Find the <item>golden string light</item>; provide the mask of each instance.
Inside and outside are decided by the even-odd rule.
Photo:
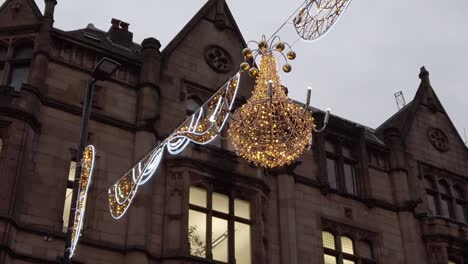
[[[70,258],[74,255],[77,243],[78,243],[81,231],[85,214],[86,206],[86,201],[89,188],[90,185],[94,167],[95,153],[94,146],[90,145],[85,148],[83,154],[83,158],[81,161],[81,168],[80,181],[77,200],[76,208],[74,218],[74,222],[71,237]]]
[[[312,113],[302,106],[293,102],[287,95],[285,89],[281,84],[278,69],[277,56],[284,59],[285,63],[281,67],[284,72],[290,72],[292,68],[288,61],[296,58],[296,53],[290,50],[285,54],[284,50],[288,44],[275,37],[269,44],[265,39],[257,43],[259,49],[253,50],[246,48],[243,52],[245,60],[240,66],[242,71],[248,71],[251,76],[255,76],[256,80],[252,95],[245,104],[235,111],[229,130],[232,141],[240,156],[258,165],[269,168],[285,165],[297,159],[311,141],[314,128]],[[257,55],[261,57],[258,70],[253,64]],[[310,91],[308,97],[310,98]]]

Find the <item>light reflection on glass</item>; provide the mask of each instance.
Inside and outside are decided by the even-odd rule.
[[[246,224],[235,222],[235,253],[236,263],[239,264],[251,264],[251,241],[250,226]]]
[[[241,217],[246,219],[250,219],[250,203],[246,201],[238,199],[235,199],[234,202],[234,212],[235,216]]]
[[[228,260],[228,231],[227,220],[222,219],[214,217],[212,219],[212,249],[213,259],[218,261],[227,262]]]
[[[195,205],[203,207],[206,207],[207,203],[207,194],[206,190],[200,188],[194,187],[190,187],[189,196],[189,203]]]
[[[194,256],[202,257],[206,257],[206,214],[192,210],[189,210],[189,218],[188,233],[188,237],[190,245],[190,254]]]
[[[213,205],[213,210],[225,213],[229,213],[229,201],[228,196],[217,193],[213,193],[213,201],[212,207]]]

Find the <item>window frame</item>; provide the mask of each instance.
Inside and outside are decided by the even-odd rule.
[[[468,224],[468,212],[467,203],[464,196],[463,188],[457,183],[451,183],[451,181],[445,177],[441,177],[431,174],[427,174],[422,177],[426,195],[426,208],[429,213],[430,209],[429,201],[427,196],[432,196],[434,200],[436,212],[433,214],[428,213],[428,217],[438,217],[465,224]],[[444,215],[444,204],[447,204],[448,216]],[[458,215],[458,206],[461,205],[463,216]],[[460,193],[458,194],[464,197],[458,197],[455,192]],[[462,216],[465,219],[461,219]]]
[[[14,91],[18,92],[22,89],[22,84],[28,81],[29,77],[29,73],[30,67],[34,54],[34,41],[30,39],[21,39],[17,40],[9,39],[7,44],[6,41],[0,41],[0,46],[5,47],[6,49],[6,53],[4,59],[0,58],[0,66],[2,74],[0,77],[0,85],[12,87]],[[11,84],[12,78],[12,74],[15,68],[25,66],[26,66],[27,70],[27,74],[26,79],[21,82],[18,87],[12,86]],[[15,52],[17,48],[22,46],[27,46],[31,49],[31,53],[25,57],[15,58]]]
[[[356,153],[354,144],[350,141],[346,141],[343,139],[336,139],[325,135],[324,142],[325,146],[324,151],[325,151],[326,179],[329,188],[338,192],[353,196],[359,196],[361,192],[359,185],[359,176],[357,168],[358,166],[358,158]],[[329,173],[328,164],[329,160],[333,160],[335,164],[335,170],[336,188],[333,188],[330,184],[330,177]],[[347,185],[347,176],[345,170],[346,165],[350,165],[352,175],[354,192],[349,191]],[[349,148],[352,157],[347,157],[344,152],[344,148]],[[333,146],[333,152],[328,149],[327,145]]]
[[[250,196],[242,195],[234,191],[216,187],[211,184],[190,184],[189,186],[188,193],[190,193],[190,188],[193,187],[202,189],[206,191],[206,207],[204,207],[190,203],[190,199],[188,199],[188,210],[191,210],[205,214],[206,218],[205,251],[205,257],[195,256],[197,255],[191,255],[190,249],[189,252],[190,256],[196,258],[211,261],[214,263],[227,264],[235,263],[235,223],[240,223],[250,225],[250,241],[251,263],[254,263],[253,227],[255,223],[253,212],[253,201]],[[213,259],[212,246],[212,235],[213,217],[227,221],[228,229],[228,247],[227,262],[218,261]],[[224,195],[228,198],[228,213],[218,211],[213,208],[213,193]],[[250,219],[243,218],[235,215],[234,208],[235,199],[239,199],[249,203],[249,213]],[[189,227],[188,213],[187,216],[187,230]],[[188,240],[189,248],[191,243]]]
[[[345,260],[352,261],[356,264],[377,264],[375,253],[374,243],[373,243],[366,239],[358,239],[352,234],[344,232],[338,231],[333,231],[332,229],[324,228],[321,233],[322,246],[323,254],[324,259],[326,254],[336,258],[336,264],[343,264]],[[357,247],[358,243],[356,242],[363,242],[367,243],[370,247],[370,251],[373,258],[371,259],[360,255],[360,253]],[[334,240],[334,244],[335,250],[324,246],[323,235],[324,232],[328,232],[333,236]],[[343,238],[348,238],[352,242],[353,252],[352,254],[343,251],[343,247],[342,242]]]

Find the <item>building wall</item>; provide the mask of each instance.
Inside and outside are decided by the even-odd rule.
[[[322,230],[352,237],[356,244],[363,239],[372,243],[375,263],[428,263],[447,264],[449,259],[467,264],[468,224],[429,215],[423,178],[426,171],[436,172],[464,187],[466,200],[468,193],[468,152],[444,111],[432,112],[424,105],[416,108],[414,121],[405,133],[392,127],[382,133],[334,116],[325,133],[314,136],[313,146],[295,164],[275,170],[265,170],[249,164],[236,155],[229,139],[206,146],[191,145],[179,155],[166,154],[156,176],[140,189],[126,216],[116,221],[109,215],[107,190],[120,176],[163,139],[187,117],[186,100],[193,95],[204,101],[232,76],[243,59],[241,53],[245,44],[224,1],[209,1],[162,52],[155,39],[125,47],[104,41],[94,42],[80,37],[90,28],[68,32],[46,29],[54,23],[42,18],[33,2],[25,0],[18,24],[0,22],[0,40],[9,43],[26,37],[35,41],[35,53],[31,60],[29,78],[25,80],[19,92],[15,92],[4,82],[0,87],[0,136],[3,140],[0,156],[0,263],[60,263],[66,235],[62,232],[62,214],[70,162],[75,157],[79,135],[84,88],[94,66],[104,55],[121,63],[122,67],[110,80],[97,83],[95,100],[89,131],[89,142],[97,147],[97,159],[89,197],[83,233],[74,261],[78,263],[178,263],[214,263],[190,255],[188,236],[189,188],[193,186],[216,190],[232,197],[245,197],[251,204],[251,225],[252,263],[275,264],[323,263]],[[352,146],[358,193],[352,194],[331,188],[326,165],[326,141],[331,139]],[[205,51],[211,45],[218,45],[230,55],[232,68],[225,72],[214,69],[206,62]],[[451,147],[447,152],[438,151],[426,139],[427,128],[434,126],[444,130]],[[241,89],[236,105],[240,105],[249,95],[254,80],[242,74]],[[11,16],[12,9],[7,9],[13,1],[7,1],[0,14]],[[53,14],[54,1],[46,1],[46,14]],[[100,36],[111,33],[101,31],[92,31]],[[319,121],[324,115],[318,111],[315,116]]]

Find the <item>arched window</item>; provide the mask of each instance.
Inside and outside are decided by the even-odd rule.
[[[341,237],[341,242],[342,252],[345,253],[352,255],[354,255],[354,245],[352,239],[348,237],[344,236]]]
[[[459,221],[463,223],[468,223],[468,210],[466,201],[464,195],[464,193],[461,187],[455,184],[454,189],[455,209],[455,213],[458,220]]]
[[[14,88],[15,91],[19,91],[23,83],[26,82],[29,74],[29,67],[33,54],[33,43],[29,42],[21,43],[14,47],[12,60],[10,62],[11,67],[8,80],[8,85]]]

